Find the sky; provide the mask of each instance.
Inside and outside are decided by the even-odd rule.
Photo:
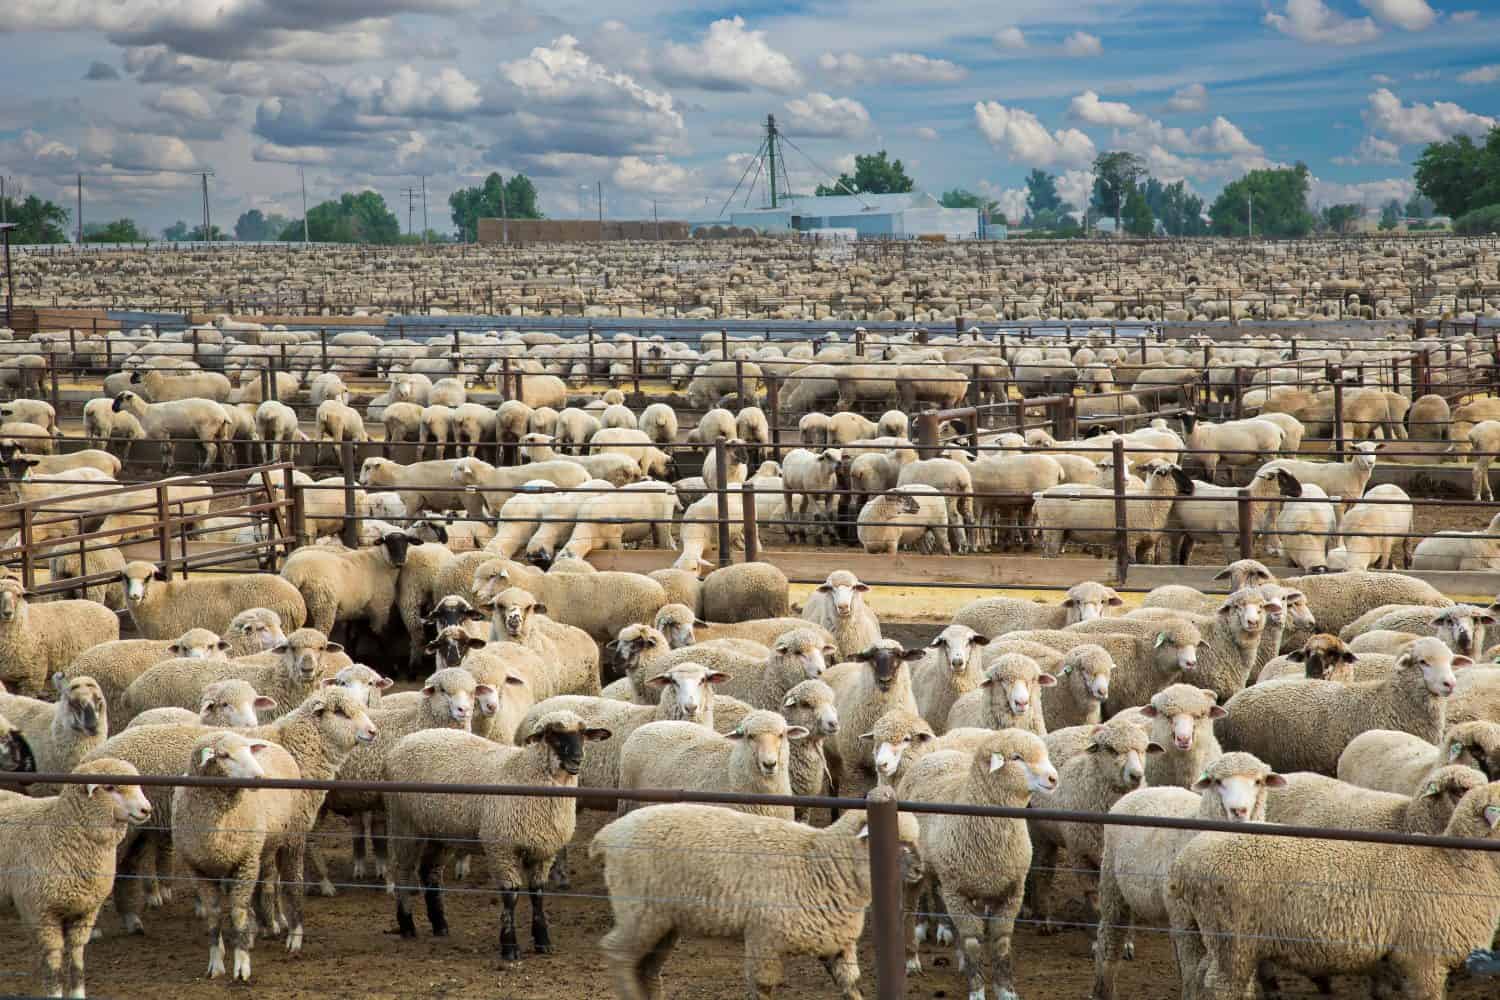
[[[802,192],[852,164],[854,153],[886,149],[929,192],[964,187],[995,198],[1009,215],[1019,216],[1029,169],[1053,171],[1066,198],[1080,203],[1094,154],[1111,149],[1133,150],[1163,180],[1182,179],[1207,198],[1248,169],[1305,161],[1313,171],[1315,204],[1356,201],[1370,208],[1412,193],[1411,164],[1427,142],[1487,131],[1500,117],[1500,0],[1268,0],[1074,0],[1070,3],[843,0],[679,3],[666,0],[173,0],[3,0],[0,28],[0,170],[8,187],[73,204],[76,175],[83,172],[86,222],[132,216],[153,229],[201,218],[199,170],[209,169],[213,219],[225,226],[250,207],[300,217],[299,165],[305,172],[309,205],[345,190],[377,189],[407,225],[405,189],[427,183],[429,224],[450,230],[446,196],[495,170],[532,176],[549,217],[593,216],[600,183],[606,215],[694,219],[714,218],[750,162],[769,112],[797,148],[787,158],[793,187]]]

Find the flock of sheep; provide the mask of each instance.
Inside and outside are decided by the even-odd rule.
[[[1379,445],[1476,460],[1476,496],[1500,411],[1451,371],[1417,399],[1387,378],[1412,351],[1452,344],[1301,341],[1298,356],[1362,369],[1364,382],[1340,387],[1349,458],[1330,461],[1304,445],[1329,436],[1336,400],[1289,357],[1289,344],[998,342],[979,333],[772,344],[707,334],[696,348],[663,340],[579,343],[540,333],[469,333],[439,344],[320,338],[229,321],[169,336],[49,339],[120,365],[83,409],[86,448],[75,452],[50,404],[22,397],[0,405],[0,449],[15,497],[71,511],[78,520],[31,536],[40,553],[82,524],[122,543],[152,537],[152,520],[96,494],[144,456],[169,466],[288,458],[315,472],[328,444],[362,448],[356,484],[299,470],[308,539],[272,571],[167,576],[116,545],[58,547],[51,578],[103,575],[76,600],[42,600],[11,576],[0,586],[0,771],[90,774],[87,782],[0,793],[0,826],[64,832],[0,837],[0,891],[32,933],[47,992],[84,995],[83,953],[110,896],[125,932],[142,934],[180,867],[192,878],[209,938],[207,974],[249,981],[256,937],[277,936],[294,955],[320,927],[305,890],[336,891],[323,845],[348,821],[356,882],[373,877],[393,894],[399,934],[417,936],[416,896],[433,935],[449,933],[444,886],[480,861],[500,901],[500,959],[521,961],[520,895],[528,896],[531,950],[557,948],[545,898],[587,855],[601,864],[615,920],[602,942],[620,997],[660,996],[664,965],[680,935],[742,940],[748,990],[765,997],[783,981],[783,957],[817,956],[845,1000],[860,997],[857,947],[872,893],[861,810],[830,819],[782,806],[645,806],[621,800],[203,787],[137,787],[112,780],[137,774],[265,777],[846,796],[1435,833],[1500,841],[1500,674],[1485,635],[1500,607],[1463,604],[1400,572],[1413,505],[1396,487],[1367,488]],[[1062,932],[1061,909],[1096,905],[1096,997],[1111,997],[1135,929],[1172,928],[1183,996],[1241,995],[1280,976],[1368,975],[1374,989],[1437,998],[1471,950],[1490,946],[1500,912],[1500,854],[924,813],[903,815],[909,972],[952,944],[970,998],[1015,996],[1014,922]],[[1077,583],[1056,604],[996,596],[965,604],[929,643],[912,647],[886,635],[861,579],[838,562],[797,610],[786,577],[768,561],[714,568],[720,485],[731,508],[731,544],[744,544],[743,504],[793,541],[856,541],[873,554],[918,546],[956,553],[1033,541],[1113,544],[1113,434],[1125,445],[1129,543],[1141,559],[1207,539],[1223,544],[1227,596],[1172,584],[1135,599],[1096,582]],[[949,422],[939,442],[913,441],[917,419],[980,393],[1036,397],[1077,390],[1133,405],[1104,436],[1077,440]],[[1256,367],[1236,420],[1152,416],[1196,395],[1174,372],[1204,360],[1194,372]],[[1487,530],[1422,539],[1410,558],[1416,568],[1500,569],[1500,535]],[[215,516],[213,486],[182,476],[168,493],[205,542],[259,540],[261,527]],[[1244,467],[1255,526],[1294,569],[1279,573],[1241,552],[1220,466]],[[669,403],[586,389],[639,358],[664,380],[681,364],[681,397]],[[632,545],[674,551],[650,574],[595,570],[587,556]],[[1066,901],[1056,876],[1061,855],[1098,890]],[[1145,363],[1111,396],[1095,383],[1141,354]],[[621,813],[584,843],[578,809]],[[1495,363],[1482,342],[1461,350],[1469,371]],[[353,490],[359,533],[344,532],[345,489]],[[509,372],[502,402],[485,383]]]
[[[1282,242],[1160,241],[1124,244],[1102,241],[859,244],[851,255],[782,239],[696,241],[686,244],[628,243],[429,247],[241,247],[15,254],[18,301],[60,306],[341,315],[355,311],[638,317],[825,319],[937,322],[959,316],[981,319],[1281,319],[1496,315],[1500,300],[1497,252],[1493,240],[1440,236]]]

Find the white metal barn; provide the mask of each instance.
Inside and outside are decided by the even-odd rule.
[[[978,210],[945,208],[930,194],[923,192],[910,193],[795,197],[782,198],[777,208],[746,209],[731,212],[730,224],[769,233],[826,229],[854,230],[860,237],[913,238],[923,236],[941,236],[951,239],[975,239],[979,232]]]

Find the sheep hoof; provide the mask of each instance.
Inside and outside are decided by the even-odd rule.
[[[953,929],[945,925],[939,925],[936,930],[935,938],[936,943],[940,946],[947,946],[953,944],[955,940],[955,935]]]
[[[146,896],[145,900],[147,908],[157,909],[162,907],[164,903],[163,893],[158,889],[152,889]]]
[[[304,933],[304,928],[300,925],[288,934],[286,941],[286,949],[289,954],[299,954],[302,948]]]
[[[331,898],[337,895],[337,889],[332,882],[325,877],[320,883],[318,889],[320,896]]]
[[[126,934],[131,935],[144,935],[144,930],[143,923],[138,915],[134,914],[128,914],[123,917],[123,923]]]
[[[383,860],[377,859],[374,865],[376,878],[387,879],[388,875],[388,864]]]
[[[247,950],[235,948],[234,957],[233,980],[248,982],[251,976],[251,965],[250,954]]]
[[[353,861],[352,872],[352,879],[356,881],[362,881],[365,877],[365,862],[361,859]]]
[[[916,976],[922,974],[922,963],[919,957],[914,956],[906,960],[906,971],[908,975]]]
[[[1000,989],[997,993],[997,1000],[1021,1000],[1015,991],[1008,989]]]
[[[968,1000],[985,1000],[986,993],[984,988],[981,987],[975,990],[971,990],[968,995]]]
[[[472,856],[468,855],[464,855],[455,861],[454,870],[454,877],[458,880],[466,880],[470,872],[472,861]]]
[[[1135,950],[1133,942],[1128,942],[1124,944],[1122,951],[1122,958],[1126,961],[1134,961],[1135,955]]]
[[[919,945],[923,944],[927,941],[929,934],[929,928],[927,920],[920,920],[916,922],[914,930],[914,940]]]
[[[214,942],[210,947],[209,962],[207,974],[211,979],[224,975],[226,971],[223,959],[223,950],[222,938]]]

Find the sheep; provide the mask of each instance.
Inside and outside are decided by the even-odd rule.
[[[232,657],[246,656],[268,651],[285,639],[280,617],[276,612],[266,608],[249,608],[233,617],[223,635],[224,640],[230,644],[228,655]]]
[[[833,636],[840,660],[849,660],[881,639],[879,619],[865,602],[863,596],[870,589],[851,572],[844,570],[835,570],[809,596],[804,606],[801,617],[828,630]]]
[[[830,443],[831,418],[826,414],[818,412],[804,414],[798,421],[799,438],[802,444],[812,447],[825,447]]]
[[[1155,628],[1137,634],[1119,633],[1086,634],[1072,630],[1029,630],[1010,633],[989,653],[997,655],[1015,641],[1037,643],[1063,653],[1079,645],[1096,644],[1104,648],[1115,665],[1102,715],[1107,718],[1123,708],[1143,704],[1158,690],[1181,679],[1184,672],[1196,671],[1197,648],[1203,637],[1196,625],[1184,620],[1154,622]]]
[[[249,608],[264,608],[275,612],[284,627],[300,628],[307,619],[307,610],[301,594],[291,582],[271,574],[215,575],[171,580],[151,562],[133,561],[126,564],[123,574],[128,609],[133,623],[141,637],[156,639],[175,637],[192,628],[204,628],[219,634],[227,632],[234,616]]]
[[[814,635],[823,643],[825,653],[830,656],[834,655],[831,634],[821,627],[811,625],[799,618],[781,617],[758,619],[744,622],[711,624],[700,620],[688,605],[675,602],[662,606],[651,624],[665,636],[670,647],[674,649],[690,646],[697,642],[725,638],[745,639],[767,647],[773,646],[779,638],[794,630],[805,629]]]
[[[1281,427],[1276,423],[1258,418],[1253,418],[1216,424],[1194,419],[1194,414],[1190,411],[1183,415],[1188,432],[1184,442],[1189,450],[1200,453],[1196,455],[1204,468],[1206,477],[1211,482],[1215,481],[1217,465],[1221,462],[1230,466],[1254,465],[1264,454],[1280,452],[1284,445],[1284,437]]]
[[[1500,570],[1500,515],[1495,515],[1484,530],[1477,532],[1441,531],[1420,540],[1413,551],[1410,568],[1418,570]]]
[[[1333,775],[1340,755],[1353,738],[1368,729],[1394,729],[1435,741],[1443,733],[1445,701],[1457,685],[1453,670],[1472,665],[1468,657],[1456,656],[1436,638],[1425,637],[1412,644],[1397,660],[1394,672],[1383,680],[1342,684],[1316,680],[1283,680],[1273,684],[1259,684],[1235,694],[1225,706],[1227,717],[1217,720],[1216,733],[1225,748],[1251,751],[1282,771],[1307,770]]]
[[[1447,974],[1477,948],[1489,947],[1500,912],[1500,870],[1491,862],[1476,863],[1469,853],[1444,850],[1394,851],[1384,845],[1237,835],[1197,837],[1181,850],[1171,867],[1168,889],[1171,923],[1179,941],[1179,961],[1187,995],[1198,995],[1203,988],[1233,996],[1249,994],[1261,962],[1272,962],[1310,976],[1377,971],[1396,978],[1402,991],[1412,996],[1443,996]],[[1444,834],[1492,839],[1500,835],[1500,782],[1471,790],[1458,804]],[[1471,896],[1469,904],[1455,907],[1445,887],[1461,885]],[[1224,872],[1255,873],[1253,878],[1224,878]],[[1287,882],[1296,882],[1296,891],[1288,897]]]
[[[736,436],[736,422],[735,415],[727,409],[713,408],[704,412],[693,430],[689,432],[686,439],[688,443],[710,445],[719,438],[732,438]]]
[[[1222,750],[1214,733],[1214,721],[1224,717],[1228,712],[1217,704],[1218,698],[1213,690],[1185,684],[1173,684],[1156,693],[1148,704],[1137,711],[1148,720],[1150,737],[1165,751],[1146,760],[1145,781],[1151,786],[1174,785],[1188,789],[1212,761],[1221,755]]]
[[[122,717],[130,717],[152,708],[165,707],[198,708],[204,685],[218,680],[239,679],[249,682],[257,691],[275,700],[284,712],[295,708],[318,687],[323,676],[344,665],[334,658],[342,654],[342,646],[327,640],[324,634],[310,627],[294,631],[268,653],[225,661],[207,661],[200,659],[171,659],[155,664],[130,683],[122,696],[119,707]]]
[[[1352,446],[1353,455],[1347,462],[1315,462],[1292,459],[1276,459],[1261,466],[1261,469],[1283,469],[1296,478],[1305,487],[1318,486],[1329,496],[1358,497],[1363,495],[1376,463],[1376,442],[1361,441]]]
[[[763,454],[773,441],[767,415],[761,407],[749,406],[739,410],[735,418],[735,432],[733,436],[746,444],[752,462],[759,463]]]
[[[660,973],[674,943],[683,932],[743,939],[747,985],[755,996],[769,996],[782,982],[782,956],[808,954],[821,958],[843,1000],[857,1000],[859,975],[857,945],[873,890],[863,842],[866,832],[863,814],[855,810],[821,831],[785,819],[730,813],[713,806],[678,804],[642,808],[603,827],[590,842],[590,857],[602,860],[615,921],[601,942],[614,975],[618,996],[636,1000],[661,994]],[[729,856],[750,842],[777,859],[773,866],[764,862],[711,864],[694,876],[695,892],[689,901],[675,887],[677,876],[650,859],[687,842],[708,853]],[[905,850],[914,851],[920,834],[914,816],[900,814],[896,833]],[[882,791],[871,794],[871,802],[889,801],[891,793]],[[780,900],[776,908],[766,909],[761,899]]]
[[[1407,795],[1418,795],[1429,775],[1446,766],[1459,765],[1479,771],[1488,780],[1500,780],[1500,722],[1472,721],[1449,726],[1436,745],[1409,733],[1391,730],[1369,730],[1354,738],[1340,755],[1337,771],[1339,780],[1370,789]]]
[[[33,772],[37,770],[35,756],[22,731],[0,715],[0,773]]]
[[[1041,695],[1042,689],[1057,685],[1055,676],[1043,671],[1035,660],[1022,654],[1006,652],[994,657],[987,663],[977,687],[956,699],[941,723],[934,723],[934,730],[940,727],[945,731],[976,727],[993,729],[1016,728],[1042,735],[1047,731]]]
[[[1311,636],[1300,648],[1266,663],[1257,678],[1257,682],[1301,675],[1305,678],[1347,682],[1355,679],[1353,665],[1363,658],[1336,636],[1322,633]]]
[[[1226,563],[1238,548],[1238,504],[1228,500],[1238,496],[1239,488],[1231,486],[1218,486],[1194,479],[1192,496],[1176,500],[1172,517],[1180,528],[1176,562],[1186,565],[1197,539],[1215,535],[1220,542],[1222,555]],[[1252,532],[1265,533],[1277,518],[1283,497],[1298,497],[1302,495],[1302,485],[1284,469],[1258,470],[1247,487],[1251,497],[1249,510]],[[1253,553],[1241,553],[1249,558]]]
[[[766,562],[745,562],[715,569],[703,578],[700,588],[699,614],[710,623],[738,623],[785,616],[789,610],[787,577],[778,567]]]
[[[65,679],[86,676],[94,677],[109,704],[116,704],[130,682],[155,663],[172,658],[227,659],[231,648],[229,643],[206,629],[191,629],[172,641],[135,639],[109,641],[92,646],[73,660],[62,672]]]
[[[1411,566],[1412,505],[1406,492],[1394,484],[1383,484],[1372,488],[1361,498],[1388,501],[1377,504],[1360,503],[1350,508],[1339,521],[1337,532],[1343,543],[1327,553],[1327,565],[1333,570],[1380,568],[1394,569],[1393,550],[1400,552],[1402,568]]]
[[[128,728],[150,725],[176,724],[199,725],[218,727],[250,727],[259,724],[258,710],[268,711],[277,707],[274,699],[257,694],[250,683],[237,679],[230,679],[209,684],[204,687],[197,712],[177,707],[167,707],[152,709],[136,715],[130,722]]]
[[[1061,629],[1078,622],[1102,618],[1113,609],[1123,606],[1123,600],[1111,587],[1090,581],[1070,586],[1059,605],[1048,605],[1029,600],[1014,598],[980,598],[963,605],[954,616],[953,623],[966,626],[989,639],[995,639],[1009,632],[1030,629]]]
[[[889,410],[882,414],[877,423],[878,436],[904,438],[908,436],[909,428],[909,419],[906,413],[899,410]]]
[[[532,900],[532,944],[542,954],[553,950],[542,902],[543,884],[557,852],[572,839],[576,823],[576,802],[569,798],[453,797],[392,793],[386,799],[393,855],[398,930],[404,939],[417,935],[411,905],[418,887],[423,887],[433,934],[440,936],[448,932],[441,888],[444,857],[455,843],[475,842],[483,845],[488,868],[504,903],[500,937],[500,960],[513,963],[521,958],[515,927],[515,904],[522,888]],[[406,736],[389,750],[383,776],[389,781],[575,786],[584,758],[584,742],[608,739],[608,730],[587,727],[573,712],[559,712],[540,718],[519,747],[502,747],[469,733],[432,729]]]
[[[0,715],[8,718],[11,727],[19,730],[34,756],[37,771],[66,774],[109,736],[107,703],[98,685],[92,678],[85,676],[67,679],[60,673],[53,675],[51,692],[57,699],[55,703],[33,699],[25,696],[0,693]],[[56,789],[51,786],[32,786],[32,794],[52,794]]]
[[[201,398],[188,398],[150,404],[135,392],[127,390],[115,396],[112,408],[115,413],[128,412],[138,420],[145,438],[188,438],[196,441],[202,453],[198,467],[205,470],[211,467],[218,453],[218,444],[229,439],[230,419],[221,406],[213,400]]]
[[[318,405],[315,417],[316,427],[314,463],[320,460],[325,440],[334,446],[346,441],[358,444],[369,440],[363,421],[358,411],[336,399],[329,399]],[[338,450],[335,446],[332,450],[337,457]]]
[[[496,467],[475,458],[464,457],[453,463],[449,476],[452,481],[464,485],[463,502],[469,516],[474,519],[491,511],[497,511],[510,496],[524,483],[538,479],[546,479],[562,489],[576,489],[593,476],[576,462],[561,460],[533,463],[517,467]]]
[[[837,664],[825,671],[822,678],[834,692],[841,730],[825,748],[835,789],[842,795],[861,795],[878,783],[873,763],[861,743],[877,719],[896,708],[916,713],[917,707],[912,688],[910,663],[925,657],[925,649],[906,650],[895,640],[878,639],[867,648],[853,655],[849,661]]]
[[[557,558],[581,560],[596,549],[623,549],[628,542],[644,542],[649,539],[655,547],[671,550],[675,547],[671,531],[671,520],[678,503],[674,488],[668,484],[648,480],[597,496],[586,497],[576,509],[574,518],[577,522],[567,540],[557,554]]]
[[[645,433],[652,444],[669,447],[676,444],[678,433],[678,419],[672,408],[665,403],[652,403],[642,410],[636,427]]]
[[[1409,794],[1370,790],[1331,777],[1305,772],[1287,774],[1287,786],[1268,795],[1266,814],[1267,822],[1301,826],[1316,826],[1340,829],[1365,829],[1435,835],[1442,833],[1459,801],[1472,789],[1486,784],[1485,774],[1467,766],[1446,766],[1431,771]]]
[[[506,578],[511,578],[534,594],[553,611],[553,620],[584,630],[596,643],[609,642],[628,624],[650,622],[656,613],[667,601],[666,591],[655,580],[639,574],[623,572],[571,573],[543,573],[490,557],[468,570],[464,580],[480,604],[486,603],[509,585]]]
[[[78,769],[79,773],[97,777],[97,781],[64,786],[59,795],[40,799],[0,794],[0,826],[34,834],[14,833],[0,839],[0,899],[18,912],[22,926],[29,929],[42,959],[42,991],[51,996],[85,996],[84,955],[100,908],[109,894],[115,873],[117,844],[126,836],[127,824],[145,823],[153,812],[139,786],[113,783],[112,778],[137,776],[137,770],[127,762],[111,758],[91,761]]]
[[[947,509],[947,527],[952,546],[961,554],[970,551],[968,528],[975,525],[974,488],[972,478],[966,465],[949,458],[936,458],[916,461],[903,465],[898,475],[897,486],[901,487],[922,484],[943,495],[943,502]]]
[[[808,737],[792,743],[788,768],[792,794],[802,796],[819,796],[829,792],[830,776],[824,744],[826,739],[838,733],[840,728],[834,691],[823,681],[814,679],[801,682],[790,689],[777,709],[791,726],[800,726],[808,730]],[[798,818],[805,822],[810,809],[797,809]]]
[[[919,713],[931,723],[938,734],[945,731],[949,710],[960,697],[978,688],[984,677],[981,660],[983,647],[990,641],[967,626],[951,625],[941,631],[928,645],[929,653],[922,663],[913,669],[913,692]]]
[[[8,576],[0,579],[0,683],[20,694],[40,693],[45,689],[53,673],[64,670],[83,652],[96,644],[117,639],[119,634],[118,620],[108,608],[92,601],[80,600],[34,603],[27,601],[23,582]]]
[[[558,693],[599,695],[599,652],[588,632],[546,618],[547,606],[538,602],[529,591],[513,587],[498,593],[489,603],[492,617],[490,640],[512,642],[534,650],[555,669]]]
[[[364,709],[349,692],[328,687],[317,691],[272,723],[240,731],[245,737],[264,740],[286,749],[295,760],[298,773],[281,774],[277,777],[301,777],[316,780],[331,780],[345,758],[358,743],[374,740],[378,734]],[[286,930],[288,949],[299,952],[302,941],[303,860],[306,834],[312,827],[325,793],[319,790],[296,793],[298,804],[287,825],[276,835],[274,866],[283,882],[281,907],[274,906],[275,879],[266,874],[258,911],[261,925],[269,934]],[[170,872],[170,840],[164,835],[171,829],[173,794],[168,786],[148,788],[147,797],[158,823],[136,832],[122,847],[114,891],[115,903],[128,933],[142,933],[142,867],[147,858],[154,859],[158,875]],[[89,758],[117,757],[133,764],[144,775],[176,775],[182,773],[193,743],[212,731],[200,726],[158,725],[126,728],[96,749]],[[262,856],[262,873],[273,871],[267,856]]]
[[[857,537],[867,553],[894,555],[901,546],[909,548],[920,543],[923,551],[930,553],[935,548],[941,555],[950,555],[949,525],[946,504],[935,488],[922,484],[911,484],[874,497],[863,505],[858,514]]]
[[[1410,438],[1414,440],[1442,440],[1451,421],[1450,405],[1442,395],[1430,394],[1418,397],[1407,411],[1406,418]]]
[[[1371,609],[1340,631],[1340,639],[1351,641],[1362,635],[1376,631],[1386,631],[1435,636],[1456,653],[1474,657],[1485,648],[1485,628],[1496,623],[1495,613],[1488,609],[1466,604],[1457,604],[1442,608],[1433,608],[1417,605],[1385,605]]]
[[[359,485],[367,489],[396,492],[409,516],[418,516],[424,511],[439,512],[461,509],[468,510],[464,488],[454,480],[454,471],[460,460],[456,459],[400,465],[387,458],[369,457],[363,462],[358,478]],[[474,498],[471,516],[478,516],[483,513],[480,499]],[[493,500],[497,507],[503,501]]]
[[[1040,706],[1042,717],[1048,726],[1055,729],[1101,722],[1103,703],[1109,698],[1111,677],[1114,671],[1114,663],[1108,651],[1099,645],[1085,644],[1069,649],[1052,670],[1057,684],[1040,687]]]
[[[1113,491],[1102,488],[1070,485],[1044,491],[1036,497],[1033,517],[1034,527],[1042,534],[1044,553],[1049,557],[1057,556],[1068,539],[1097,544],[1114,543],[1115,501],[1108,495]],[[1130,545],[1138,562],[1155,553],[1163,536],[1175,497],[1193,493],[1192,481],[1176,466],[1161,462],[1145,464],[1144,488],[1133,492],[1142,499],[1125,504]]]
[[[1299,568],[1321,573],[1328,570],[1327,545],[1337,526],[1336,498],[1331,498],[1316,484],[1304,483],[1295,503],[1285,503],[1275,520],[1273,547]]]
[[[623,789],[662,788],[790,795],[790,744],[809,736],[808,728],[789,725],[784,717],[774,711],[752,710],[728,733],[721,735],[693,722],[650,722],[635,730],[620,751],[619,787]],[[792,807],[748,805],[736,808],[762,815],[793,818]]]
[[[1389,604],[1418,604],[1434,607],[1444,607],[1455,603],[1425,581],[1397,573],[1362,571],[1349,571],[1344,573],[1291,577],[1280,580],[1281,585],[1303,592],[1321,631],[1337,634],[1371,608]],[[1276,582],[1263,567],[1259,569],[1269,578],[1253,582]]]
[[[396,604],[398,577],[410,546],[421,543],[418,537],[395,528],[384,533],[378,545],[345,553],[309,547],[292,554],[283,565],[280,576],[298,590],[306,608],[309,627],[330,635],[336,622],[345,623],[352,649],[352,623],[358,621],[377,639],[384,633]]]
[[[1015,919],[1020,909],[1033,851],[1024,820],[935,814],[921,822],[920,849],[926,883],[935,885],[955,925],[959,959],[971,998],[984,993],[987,980],[999,996],[1015,995],[1010,948]],[[941,750],[926,755],[908,774],[901,785],[901,797],[916,801],[1025,808],[1034,792],[1056,789],[1059,775],[1049,759],[1046,744],[1034,734],[1016,729],[986,734],[973,750]]]
[[[622,402],[607,404],[599,417],[600,427],[623,427],[633,429],[638,428],[639,421],[633,411]]]
[[[1122,796],[1144,786],[1148,758],[1164,753],[1163,747],[1129,720],[1118,719],[1089,728],[1083,750],[1059,762],[1057,789],[1033,791],[1029,805],[1038,808],[1107,812]],[[1031,838],[1033,866],[1026,894],[1038,918],[1038,933],[1049,936],[1062,928],[1053,921],[1051,898],[1059,847],[1066,850],[1070,866],[1080,871],[1088,888],[1084,892],[1092,896],[1103,847],[1102,827],[1095,824],[1033,820],[1027,822]],[[1047,745],[1049,759],[1058,760],[1058,749],[1050,740]]]
[[[1024,547],[1030,537],[1026,526],[1030,522],[1035,494],[1068,482],[1062,466],[1055,456],[1039,454],[983,456],[969,467],[974,496],[976,528],[994,535],[1002,524],[1007,528],[1013,542]],[[860,459],[856,459],[850,478],[855,478]]]
[[[14,479],[24,479],[29,475],[52,475],[84,468],[96,469],[110,477],[118,477],[123,465],[120,459],[106,451],[94,449],[86,449],[63,455],[45,455],[31,454],[0,442],[0,458]]]
[[[831,493],[840,487],[840,479],[847,480],[850,460],[842,450],[829,448],[814,452],[799,448],[788,452],[783,459],[783,483],[785,514],[788,520],[787,533],[794,541],[806,538],[810,526],[822,522],[817,534],[819,542],[836,537],[834,522],[837,503]]]
[[[129,382],[145,399],[154,404],[192,399],[208,399],[222,403],[229,399],[232,387],[227,377],[216,372],[193,371],[182,372],[150,370],[139,370],[131,373]]]
[[[1116,1000],[1119,961],[1134,957],[1133,930],[1135,926],[1158,927],[1168,919],[1167,877],[1173,861],[1187,843],[1197,836],[1197,831],[1122,825],[1103,826],[1098,889],[1099,926],[1095,953],[1096,978],[1093,995],[1097,1000]],[[1110,807],[1111,816],[1156,816],[1254,823],[1263,821],[1268,790],[1285,786],[1285,779],[1251,754],[1230,753],[1213,760],[1188,790],[1178,787],[1149,787],[1130,792]]]
[[[16,422],[28,423],[42,427],[46,433],[57,434],[58,430],[55,408],[49,403],[39,400],[17,398],[0,405],[0,420],[7,423]]]

